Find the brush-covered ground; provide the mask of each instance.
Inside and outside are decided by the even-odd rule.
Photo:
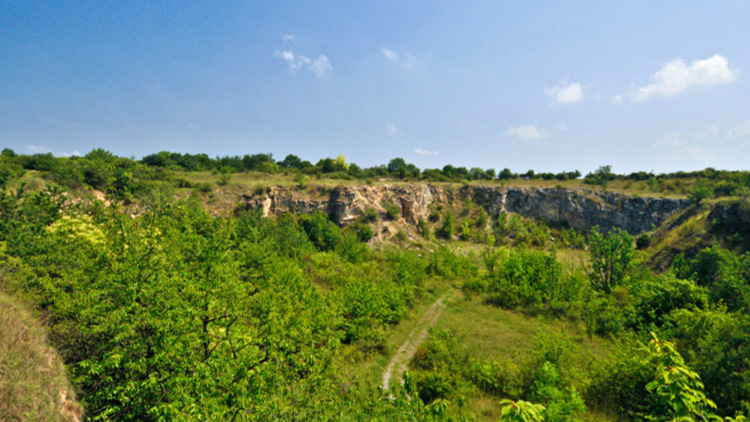
[[[257,211],[215,212],[239,192],[281,185],[316,195],[320,187],[362,183],[425,183],[413,174],[403,176],[398,168],[357,179],[351,170],[322,171],[328,163],[320,163],[321,172],[268,168],[263,171],[190,171],[114,157],[98,150],[78,159],[18,156],[2,151],[0,203],[0,285],[4,323],[0,361],[0,415],[9,420],[63,420],[80,417],[95,421],[226,420],[419,420],[494,421],[742,420],[750,408],[750,263],[744,221],[709,215],[741,215],[746,206],[743,173],[710,172],[665,176],[611,177],[603,170],[588,179],[555,180],[513,177],[501,180],[448,178],[452,170],[431,173],[432,183],[465,183],[604,187],[630,194],[687,195],[696,203],[651,232],[635,238],[622,231],[583,233],[503,213],[492,215],[476,205],[416,228],[404,224],[400,215],[373,216],[399,222],[407,234],[376,245],[368,244],[367,218],[343,229],[321,214],[262,217]],[[380,387],[395,353],[409,349],[413,356],[391,376],[387,392]],[[711,214],[720,205],[735,211]]]

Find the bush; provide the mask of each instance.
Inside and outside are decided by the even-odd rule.
[[[366,208],[362,216],[364,221],[367,222],[371,223],[377,221],[378,217],[378,211],[373,207],[370,207]]]
[[[454,235],[455,229],[455,223],[454,218],[452,212],[448,211],[443,215],[443,223],[438,232],[438,235],[442,238],[448,240],[452,240]]]
[[[385,215],[387,220],[396,220],[400,217],[401,209],[398,205],[391,201],[383,201],[381,205],[382,205],[385,210]]]
[[[427,223],[423,220],[419,219],[417,223],[417,229],[421,236],[422,236],[427,239],[432,239],[433,235],[431,230]]]
[[[646,248],[650,246],[652,239],[651,235],[647,233],[643,233],[637,237],[636,240],[636,249],[641,250]]]
[[[359,223],[352,226],[360,241],[364,242],[368,242],[374,235],[373,228],[368,225],[363,223]]]

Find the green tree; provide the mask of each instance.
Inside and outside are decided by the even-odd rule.
[[[595,183],[599,185],[604,189],[606,189],[609,182],[611,180],[615,177],[611,170],[613,166],[609,165],[604,166],[600,166],[594,173],[594,178]]]
[[[407,164],[403,158],[397,157],[399,158],[394,158],[390,160],[387,166],[389,173],[393,174],[398,173],[401,171],[405,171],[406,169]]]
[[[710,198],[713,194],[713,191],[709,185],[704,180],[700,180],[695,183],[688,193],[688,198],[697,205],[701,204],[703,200]]]
[[[610,231],[606,237],[600,233],[595,227],[590,237],[590,253],[591,265],[589,273],[592,287],[596,290],[606,294],[612,293],[613,288],[625,284],[634,266],[634,259],[635,253],[633,245],[633,238],[625,231],[617,228]]]

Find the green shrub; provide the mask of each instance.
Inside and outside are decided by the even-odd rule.
[[[358,237],[362,242],[368,242],[374,235],[372,227],[363,223],[359,223],[352,226]]]
[[[443,215],[443,223],[437,233],[441,238],[448,240],[452,240],[454,235],[455,229],[455,223],[454,218],[452,212],[448,211]]]
[[[430,228],[427,223],[423,220],[419,219],[417,223],[417,229],[421,236],[422,236],[427,239],[431,239],[433,238],[433,234]]]
[[[362,216],[364,221],[370,223],[374,222],[378,220],[378,211],[373,207],[369,207],[364,210],[364,211]]]
[[[392,220],[390,221],[396,220],[400,217],[401,209],[398,205],[391,201],[384,200],[381,204],[385,210],[385,215],[387,220]]]

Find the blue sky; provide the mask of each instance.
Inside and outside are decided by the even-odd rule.
[[[291,153],[312,161],[342,154],[362,166],[378,165],[398,156],[425,169],[449,164],[521,171],[591,170],[610,164],[615,172],[692,170],[705,168],[748,169],[750,154],[750,3],[742,1],[639,1],[617,2],[589,1],[544,2],[538,1],[218,1],[214,2],[140,1],[8,1],[0,2],[0,145],[22,153],[52,152],[58,155],[82,154],[100,146],[119,155],[138,157],[163,150],[224,156],[271,152],[278,160]]]

